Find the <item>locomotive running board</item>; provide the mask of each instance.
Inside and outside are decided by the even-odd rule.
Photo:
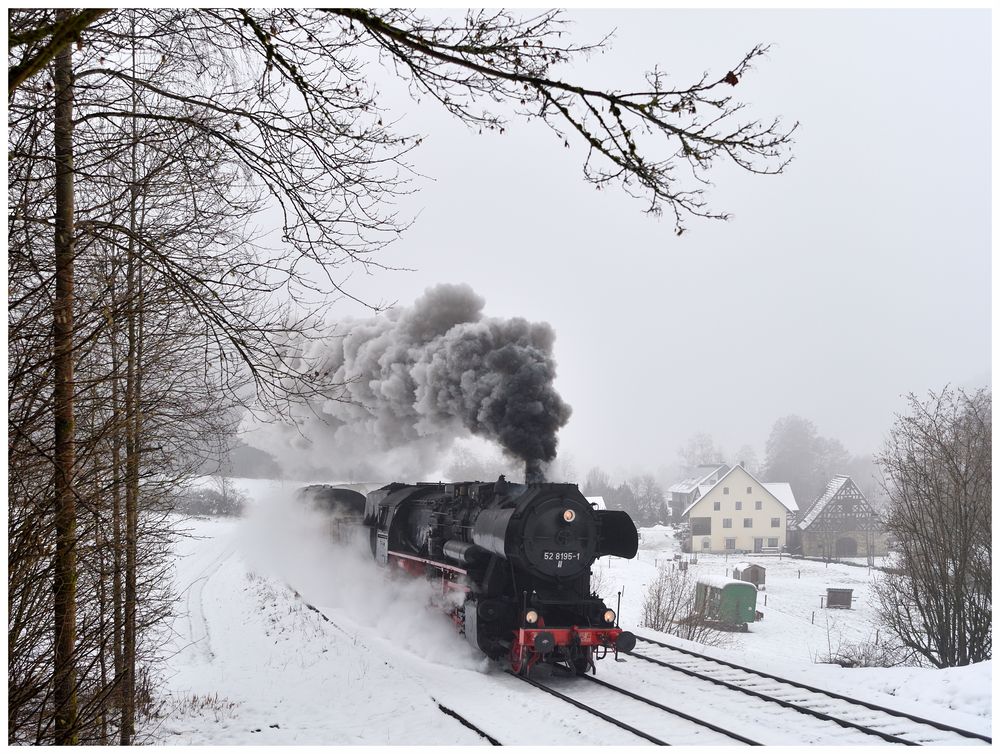
[[[396,551],[388,551],[389,556],[401,559],[423,563],[432,566],[441,570],[451,571],[463,575],[467,575],[467,570],[448,564]]]

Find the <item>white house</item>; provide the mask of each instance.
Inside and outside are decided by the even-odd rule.
[[[784,549],[787,543],[788,517],[799,510],[789,483],[763,483],[741,466],[735,466],[712,484],[700,485],[698,498],[685,509],[683,515],[689,520],[691,530],[689,542],[691,552],[711,552],[720,553],[737,551],[758,552]]]

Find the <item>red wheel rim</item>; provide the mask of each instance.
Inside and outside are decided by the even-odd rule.
[[[511,649],[510,656],[510,660],[512,671],[516,674],[521,674],[526,667],[527,664],[524,658],[524,648],[518,645],[514,645]]]

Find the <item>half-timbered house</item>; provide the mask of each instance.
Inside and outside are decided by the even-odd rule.
[[[824,491],[797,521],[796,525],[803,555],[829,558],[868,557],[886,555],[886,536],[872,507],[865,496],[849,476],[839,475],[832,478]]]

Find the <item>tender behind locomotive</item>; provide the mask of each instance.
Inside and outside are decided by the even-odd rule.
[[[362,526],[366,502],[365,495],[354,489],[323,484],[316,484],[299,489],[296,494],[297,501],[326,515],[329,526],[329,533],[332,539],[341,543],[348,543],[354,541],[360,531],[368,532]]]
[[[539,661],[557,662],[583,673],[608,651],[631,650],[635,636],[618,628],[616,615],[590,588],[591,566],[598,557],[609,555],[630,558],[637,553],[638,535],[631,518],[622,511],[595,511],[574,484],[513,484],[501,477],[497,482],[445,484],[391,484],[368,494],[364,522],[370,529],[372,553],[379,564],[440,578],[445,589],[458,593],[460,605],[453,613],[471,643],[492,658],[509,657],[514,671],[525,672]]]

